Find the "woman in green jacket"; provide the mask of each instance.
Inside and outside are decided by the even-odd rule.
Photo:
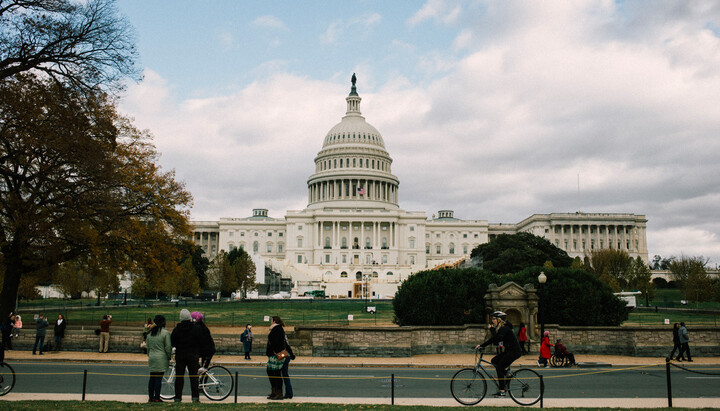
[[[172,354],[171,335],[165,328],[166,322],[165,317],[161,315],[156,315],[154,319],[154,324],[146,338],[146,347],[148,355],[148,362],[150,370],[150,377],[148,385],[149,402],[162,402],[160,395],[162,378],[169,365]]]

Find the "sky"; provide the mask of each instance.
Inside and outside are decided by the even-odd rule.
[[[352,73],[356,73],[363,117],[378,129],[393,160],[392,171],[399,179],[400,209],[436,214],[441,209],[454,210],[456,218],[515,224],[534,214],[559,212],[628,213],[646,215],[649,257],[704,256],[714,268],[720,261],[720,1],[493,1],[471,0],[382,1],[255,1],[117,0],[118,9],[134,27],[143,79],[129,84],[119,103],[121,112],[133,118],[137,127],[151,131],[164,170],[173,170],[194,197],[191,220],[201,221],[250,216],[253,208],[268,208],[270,217],[283,218],[288,211],[307,207],[307,183],[326,134],[345,114]]]

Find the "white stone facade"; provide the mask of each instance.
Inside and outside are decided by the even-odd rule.
[[[379,132],[361,116],[359,98],[354,83],[347,99],[347,113],[327,134],[323,146],[315,159],[315,173],[308,178],[308,206],[303,210],[289,210],[283,218],[270,218],[265,209],[254,209],[252,217],[193,222],[194,240],[212,258],[220,251],[240,247],[286,277],[291,278],[299,294],[312,290],[324,289],[327,296],[342,298],[391,297],[405,277],[422,270],[456,264],[468,258],[473,249],[502,233],[530,232],[548,239],[571,256],[581,256],[593,249],[618,248],[625,250],[633,257],[640,256],[647,262],[646,221],[645,216],[630,214],[590,214],[586,213],[534,215],[516,224],[490,224],[485,220],[462,220],[455,218],[452,210],[441,210],[429,219],[424,211],[405,211],[399,208],[398,178],[391,173],[392,160],[385,148],[383,139]]]

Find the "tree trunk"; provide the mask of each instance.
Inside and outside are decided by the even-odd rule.
[[[0,294],[0,320],[4,321],[8,316],[10,312],[14,312],[16,308],[17,295],[22,274],[21,263],[17,258],[11,257],[5,260],[5,272],[2,290]]]

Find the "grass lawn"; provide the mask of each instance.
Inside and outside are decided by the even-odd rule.
[[[158,314],[164,315],[172,325],[177,320],[181,309],[186,308],[192,311],[199,311],[203,313],[209,326],[228,326],[243,327],[248,323],[255,325],[266,324],[264,317],[279,315],[288,326],[304,325],[367,325],[391,326],[394,314],[391,301],[368,301],[367,306],[376,307],[376,314],[365,312],[365,300],[262,300],[219,302],[179,302],[177,307],[172,303],[144,302],[130,301],[127,306],[107,305],[103,307],[87,306],[71,300],[68,304],[63,305],[63,300],[45,300],[45,306],[20,304],[19,312],[23,315],[23,309],[33,308],[43,310],[49,319],[55,319],[60,312],[65,315],[70,325],[97,325],[104,314],[112,314],[115,325],[141,326],[147,318],[151,318]],[[348,315],[352,315],[354,320],[348,320]]]
[[[258,410],[316,410],[320,411],[327,410],[418,410],[423,411],[441,408],[441,407],[420,406],[404,406],[361,404],[330,404],[308,403],[243,403],[233,404],[229,403],[215,404],[205,402],[200,404],[183,403],[179,404],[145,404],[113,402],[48,401],[10,401],[4,403],[4,408],[10,410],[71,410],[101,407],[104,411],[117,410],[155,410],[170,407],[174,410],[195,410],[199,409],[228,410],[237,410],[239,406],[244,410],[254,411]],[[568,410],[607,410],[607,408],[552,408],[559,411]],[[517,406],[509,407],[493,407],[494,411],[518,410]],[[467,410],[469,407],[459,406],[457,407],[442,407],[445,410]],[[647,408],[648,411],[659,410],[668,408]],[[684,408],[678,408],[674,407],[673,410],[687,410]]]

